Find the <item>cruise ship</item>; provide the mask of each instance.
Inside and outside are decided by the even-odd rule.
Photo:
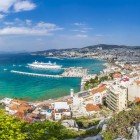
[[[45,69],[60,69],[63,67],[60,65],[55,64],[57,63],[51,63],[50,61],[47,63],[45,63],[36,61],[30,64],[27,65],[32,68]]]

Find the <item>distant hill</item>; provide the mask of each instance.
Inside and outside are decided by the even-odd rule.
[[[55,53],[53,52],[60,53],[63,51],[76,51],[81,52],[92,51],[99,48],[102,48],[103,50],[110,49],[124,48],[128,49],[126,48],[131,49],[140,49],[140,46],[133,46],[119,45],[115,45],[101,44],[97,44],[99,45],[94,45],[88,46],[81,48],[74,48],[60,49],[51,49],[42,51],[32,52],[36,54],[51,53],[51,52]]]
[[[97,44],[99,45],[88,46],[83,48],[88,48],[89,49],[102,47],[102,49],[106,49],[119,48],[125,48],[129,46],[121,45],[115,45],[101,44]]]

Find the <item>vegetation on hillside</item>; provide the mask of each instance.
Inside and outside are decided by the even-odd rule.
[[[0,140],[62,140],[65,138],[74,138],[80,135],[75,131],[74,131],[67,129],[63,126],[60,123],[47,121],[43,122],[38,122],[32,123],[30,124],[16,118],[12,116],[8,115],[2,110],[0,110]]]
[[[0,110],[0,140],[60,140],[69,139],[77,137],[84,137],[90,135],[94,135],[98,134],[100,130],[96,130],[96,129],[88,131],[76,131],[68,129],[67,129],[58,122],[47,121],[41,122],[28,123],[17,118],[13,116],[11,116],[5,113],[4,110]]]
[[[116,114],[113,118],[109,120],[107,127],[107,129],[104,133],[103,136],[104,134],[104,140],[112,140],[118,137],[123,137],[127,139],[131,139],[132,133],[131,135],[130,128],[134,127],[136,123],[140,123],[140,104],[138,105],[134,105],[131,110],[127,111],[123,111],[118,114]]]
[[[24,132],[25,130],[26,123],[22,121],[20,121],[17,119],[6,114],[5,113],[3,110],[0,110],[0,139],[3,140],[25,140],[27,138],[27,134]]]
[[[94,79],[92,78],[88,81],[86,81],[85,85],[84,89],[85,87],[85,90],[96,87],[102,82],[107,80],[110,78],[108,76],[104,76],[99,78],[97,75]]]
[[[86,90],[96,87],[102,82],[110,80],[113,80],[113,75],[116,73],[120,73],[121,74],[119,71],[117,72],[113,72],[107,75],[100,77],[97,76],[93,79],[92,77],[90,80],[86,81],[85,86],[84,85],[85,90]]]
[[[0,140],[62,140],[69,139],[77,137],[85,137],[91,135],[97,135],[100,131],[100,129],[95,129],[84,131],[76,131],[68,129],[67,129],[58,122],[54,122],[48,121],[40,122],[28,123],[24,121],[20,120],[13,116],[11,116],[5,113],[4,110],[0,110]],[[112,140],[120,136],[129,139],[131,138],[131,134],[130,129],[131,128],[138,122],[140,122],[140,105],[135,105],[128,111],[123,111],[118,114],[114,115],[108,122],[107,128],[105,132],[103,132],[104,140]],[[96,125],[98,124],[99,120],[90,119],[84,118],[78,118],[80,119],[76,119],[76,121],[80,127],[81,128],[87,128],[91,126]]]
[[[75,120],[79,127],[80,128],[82,129],[92,127],[90,126],[94,126],[98,124],[100,120],[98,120],[93,117],[79,117],[81,118],[76,118]]]

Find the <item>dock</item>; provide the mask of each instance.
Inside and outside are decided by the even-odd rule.
[[[65,68],[63,73],[59,75],[55,75],[43,74],[33,73],[20,71],[12,70],[9,72],[23,75],[34,76],[42,77],[53,78],[81,78],[87,75],[87,69],[85,69],[81,67],[68,67],[70,68]]]
[[[11,73],[21,74],[22,75],[35,76],[43,77],[54,78],[62,78],[62,76],[60,75],[54,75],[42,74],[32,73],[19,71],[11,70]]]

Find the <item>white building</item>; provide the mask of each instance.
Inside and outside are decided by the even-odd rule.
[[[93,104],[95,105],[102,104],[102,100],[103,96],[101,93],[97,93],[93,95]]]
[[[55,102],[54,104],[54,108],[55,110],[64,109],[69,109],[69,106],[67,102]]]
[[[133,101],[137,98],[140,98],[140,81],[137,81],[133,82],[133,83],[129,85],[128,90],[128,99],[129,101]]]
[[[47,116],[46,117],[46,119],[50,119],[52,115],[52,111],[50,110],[45,110],[41,109],[40,114]]]
[[[12,99],[10,98],[5,98],[1,100],[0,103],[2,103],[6,105],[9,105],[11,103]]]
[[[82,104],[83,102],[83,98],[81,98],[76,95],[74,95],[73,100],[73,104],[71,105],[76,106],[78,106]]]
[[[109,108],[114,111],[121,111],[127,108],[127,88],[126,88],[122,86],[117,84],[114,84],[108,89],[107,94],[106,101]]]
[[[62,118],[62,116],[69,117],[71,117],[71,114],[70,107],[67,102],[56,102],[53,104],[54,108],[54,119],[57,120],[61,120]]]
[[[60,113],[56,113],[55,111],[54,118],[57,122],[57,120],[61,120],[62,116],[62,114]]]

